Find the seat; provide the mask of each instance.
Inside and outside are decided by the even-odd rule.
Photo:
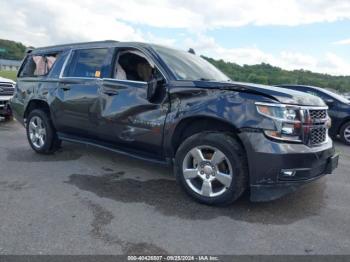
[[[119,80],[127,80],[126,72],[125,71],[119,63],[117,61],[116,68],[116,76],[115,78]]]
[[[138,76],[143,80],[141,81],[147,82],[151,80],[152,76],[152,67],[147,63],[142,62],[137,64],[137,68],[136,68]]]

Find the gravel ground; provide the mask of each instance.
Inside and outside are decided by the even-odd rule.
[[[201,205],[188,198],[179,188],[174,180],[170,169],[121,156],[117,154],[87,146],[65,143],[60,151],[50,156],[37,155],[30,148],[26,139],[24,128],[15,121],[0,122],[0,254],[180,254],[350,254],[350,176],[350,148],[336,141],[336,147],[341,153],[340,165],[334,174],[324,177],[294,193],[279,200],[267,203],[250,203],[247,194],[231,206],[222,208]]]

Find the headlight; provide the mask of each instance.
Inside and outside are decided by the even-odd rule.
[[[262,115],[269,118],[274,120],[275,126],[275,130],[264,130],[265,135],[272,138],[280,140],[290,141],[297,142],[302,142],[302,121],[301,110],[297,107],[290,106],[278,104],[260,103],[256,103],[258,113],[259,112]]]

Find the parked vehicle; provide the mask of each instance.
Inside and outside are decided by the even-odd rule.
[[[350,94],[349,93],[345,93],[347,94],[344,94],[344,97],[350,101]]]
[[[329,123],[327,107],[320,98],[291,90],[275,87],[234,82],[205,60],[193,54],[151,44],[105,41],[38,48],[28,53],[19,71],[15,94],[11,102],[15,117],[25,125],[29,143],[35,152],[45,154],[52,153],[59,147],[62,140],[83,143],[108,149],[126,155],[163,164],[173,164],[177,179],[186,192],[198,201],[208,204],[226,204],[235,200],[249,187],[252,201],[266,201],[278,198],[304,184],[330,173],[338,166],[338,156],[327,134]]]
[[[9,103],[10,98],[13,96],[14,90],[15,82],[10,79],[0,77],[0,117],[9,118],[11,117],[11,109]]]
[[[278,85],[282,87],[312,94],[317,96],[324,100],[324,102],[328,105],[329,109],[328,111],[330,116],[332,120],[332,126],[329,131],[330,136],[334,138],[339,134],[340,138],[345,144],[350,145],[350,101],[343,96],[331,90],[318,87],[301,85]]]

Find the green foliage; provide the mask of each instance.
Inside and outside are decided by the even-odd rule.
[[[247,65],[241,66],[237,64],[214,59],[202,56],[205,59],[214,65],[218,68],[234,81],[248,82],[271,85],[284,84],[296,84],[309,85],[338,90],[340,92],[350,92],[350,76],[334,76],[326,74],[315,73],[304,70],[299,70],[289,71],[263,63],[256,65]]]
[[[22,43],[16,42],[13,41],[0,39],[0,59],[20,60],[22,60],[25,54],[26,48]]]
[[[0,71],[0,77],[2,77],[14,80],[15,82],[16,80],[17,71]]]

